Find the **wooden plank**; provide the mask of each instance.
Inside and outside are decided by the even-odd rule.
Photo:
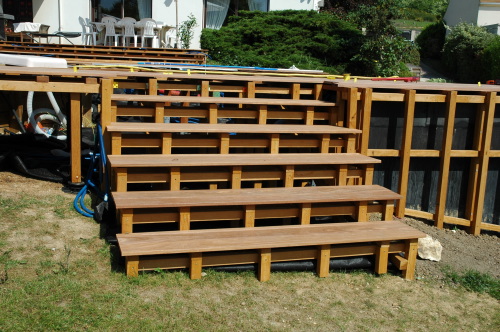
[[[480,168],[479,166],[477,192],[475,197],[474,206],[475,206],[474,213],[469,231],[472,234],[479,235],[480,233],[483,215],[484,202],[486,190],[486,183],[488,174],[489,158],[489,154],[491,147],[492,136],[496,105],[495,101],[497,96],[496,92],[491,92],[486,94],[485,107],[485,115],[484,134],[481,143],[481,148],[479,154],[479,160]]]
[[[107,126],[107,130],[111,132],[136,132],[140,133],[147,132],[179,132],[202,133],[254,133],[258,134],[262,133],[303,134],[357,134],[362,132],[360,130],[334,126],[324,125],[316,125],[312,126],[285,124],[287,125],[273,124],[208,124],[204,123],[194,124],[168,123],[134,123],[130,122],[122,123],[113,122]]]
[[[405,257],[407,260],[407,266],[405,270],[403,270],[403,277],[407,280],[412,280],[414,279],[414,275],[416,264],[417,259],[418,243],[418,239],[410,239],[406,241],[405,252]]]
[[[271,267],[271,260],[272,262],[271,253],[271,249],[260,249],[259,252],[258,276],[258,280],[262,282],[268,281],[270,279]]]
[[[425,234],[409,226],[397,221],[375,221],[368,223],[348,223],[278,226],[258,227],[250,228],[218,229],[140,233],[130,234],[117,234],[122,256],[146,255],[224,251],[280,248],[306,246],[315,246],[319,244],[341,244],[375,242],[393,241],[425,237]]]
[[[448,183],[450,163],[451,156],[449,155],[452,148],[453,137],[455,126],[455,118],[457,102],[457,91],[446,92],[446,112],[443,136],[443,140],[442,147],[440,151],[440,174],[439,178],[435,217],[434,224],[437,228],[442,229],[444,225],[444,218],[448,188]]]
[[[369,144],[369,140],[371,125],[372,98],[373,90],[369,88],[361,90],[361,101],[362,113],[361,111],[362,117],[361,127],[362,133],[360,139],[360,153],[366,155],[368,151]]]
[[[78,183],[82,183],[81,166],[81,118],[82,114],[81,107],[81,95],[78,93],[70,93],[70,113],[71,115],[69,120],[70,124],[70,139],[70,148],[71,182],[75,184]]]
[[[191,253],[190,255],[189,270],[190,279],[201,279],[202,275],[202,265],[203,267],[202,258],[202,253],[197,252],[195,253]]]
[[[410,157],[413,133],[416,90],[407,90],[405,93],[405,103],[404,124],[401,147],[400,154],[400,169],[398,183],[398,193],[403,196],[396,204],[396,217],[403,218],[406,205],[406,198],[408,186],[410,163]]]
[[[383,274],[387,273],[388,261],[388,256],[389,252],[390,242],[386,241],[384,241],[377,244],[377,251],[375,257],[376,258],[375,265],[375,273],[379,274]]]
[[[322,245],[318,247],[317,260],[317,275],[320,277],[328,277],[330,264],[331,249],[331,245]]]
[[[375,185],[368,186],[325,186],[309,187],[275,188],[224,190],[198,190],[161,192],[153,191],[115,192],[113,196],[117,208],[149,208],[172,207],[213,206],[250,205],[256,204],[263,205],[298,203],[344,202],[359,201],[388,200],[400,199],[399,195],[381,186]]]

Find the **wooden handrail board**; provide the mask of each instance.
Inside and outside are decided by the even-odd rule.
[[[118,209],[152,208],[217,206],[262,205],[308,203],[355,202],[361,202],[383,200],[398,200],[401,196],[383,187],[376,185],[367,185],[365,186],[329,186],[307,187],[273,188],[245,189],[199,190],[164,191],[150,191],[116,192],[112,193],[115,204]]]
[[[122,122],[114,122],[107,126],[107,132],[156,132],[175,133],[179,132],[202,133],[240,133],[273,134],[277,133],[288,134],[360,134],[361,130],[336,126],[324,125],[310,125],[268,124],[210,124],[202,123],[198,124],[172,123],[144,123]]]
[[[304,153],[295,153],[274,155],[257,153],[259,154],[233,154],[229,155],[217,154],[191,154],[169,155],[110,155],[108,158],[111,167],[147,167],[208,166],[239,166],[262,165],[334,165],[357,164],[371,164],[380,163],[380,160],[355,153],[343,153],[339,154],[333,153],[318,154]]]
[[[147,102],[190,103],[217,104],[234,104],[257,105],[267,105],[290,106],[303,106],[326,107],[331,107],[336,106],[337,103],[317,100],[291,99],[281,99],[259,98],[248,98],[226,97],[210,97],[188,96],[172,96],[150,95],[115,94],[110,97],[112,101],[126,101]]]
[[[122,256],[131,256],[188,253],[226,251],[254,249],[323,245],[403,240],[421,238],[427,235],[413,228],[398,221],[375,221],[367,223],[349,223],[279,226],[225,229],[217,229],[159,232],[122,234],[117,234],[118,241]]]

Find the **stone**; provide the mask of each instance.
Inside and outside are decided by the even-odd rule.
[[[437,240],[428,235],[424,238],[420,238],[418,241],[418,258],[434,261],[440,261],[441,259],[442,247],[441,243]]]

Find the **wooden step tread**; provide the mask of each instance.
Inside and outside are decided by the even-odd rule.
[[[248,228],[215,229],[140,233],[117,234],[118,241],[122,256],[156,255],[165,254],[228,251],[251,249],[277,248],[322,245],[403,240],[421,238],[427,235],[413,228],[398,221],[374,221],[363,223],[352,222],[348,223],[304,225],[273,226]]]
[[[241,166],[264,165],[333,165],[356,164],[373,164],[380,163],[380,160],[355,153],[326,153],[322,154],[306,153],[300,153],[280,154],[274,155],[258,153],[258,154],[190,154],[164,155],[139,154],[135,155],[109,155],[108,158],[111,167],[166,167],[189,166]]]
[[[151,123],[129,122],[114,122],[107,126],[107,132],[166,132],[177,133],[181,132],[194,133],[254,133],[258,134],[262,133],[271,134],[359,134],[362,130],[326,125],[303,125],[281,124],[212,124],[202,123],[198,124],[182,123]]]
[[[363,186],[327,186],[272,188],[244,189],[198,190],[164,191],[144,191],[122,192],[113,192],[113,196],[117,209],[154,208],[183,207],[256,205],[311,203],[351,202],[356,201],[396,200],[402,197],[396,193],[379,185],[365,185]]]
[[[329,107],[336,106],[337,103],[318,100],[290,99],[251,98],[223,97],[210,97],[188,96],[172,96],[150,95],[115,94],[111,96],[111,101],[125,101],[148,102],[186,103],[187,102],[191,103],[216,104],[234,104],[257,105],[267,105],[290,106],[314,106]]]

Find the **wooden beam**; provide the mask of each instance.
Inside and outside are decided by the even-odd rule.
[[[437,228],[442,229],[444,225],[444,216],[448,189],[448,185],[450,162],[450,153],[452,146],[454,130],[454,126],[457,102],[456,103],[457,95],[457,91],[446,92],[446,112],[443,136],[443,141],[440,153],[440,172],[435,216],[434,223]]]
[[[410,164],[410,157],[413,133],[416,90],[407,90],[405,93],[405,103],[404,126],[400,154],[400,168],[398,184],[398,193],[403,196],[396,204],[396,216],[400,218],[404,217],[404,213],[406,206],[406,197],[408,188],[408,184]]]

